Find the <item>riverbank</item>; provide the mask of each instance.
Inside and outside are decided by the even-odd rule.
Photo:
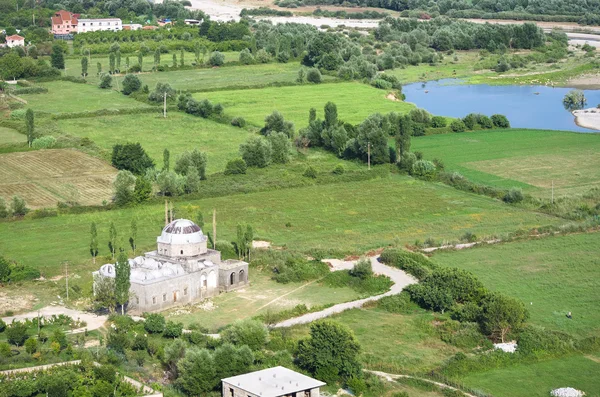
[[[571,113],[575,116],[575,123],[579,126],[585,128],[592,129],[600,131],[600,109],[596,108],[590,108],[588,109],[576,110]]]

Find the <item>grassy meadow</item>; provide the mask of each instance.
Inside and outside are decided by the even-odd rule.
[[[485,197],[464,193],[443,185],[427,183],[400,176],[391,176],[379,179],[341,184],[319,185],[189,201],[184,199],[175,203],[180,212],[192,207],[192,216],[199,208],[208,216],[214,207],[217,211],[218,239],[232,241],[235,237],[236,226],[240,221],[254,226],[255,238],[271,240],[275,245],[303,251],[313,248],[332,249],[360,253],[396,242],[404,244],[431,236],[437,239],[455,239],[468,230],[480,236],[509,232],[521,228],[560,223],[560,219],[515,208]],[[164,204],[155,204],[115,210],[108,212],[103,211],[16,222],[0,223],[0,250],[6,256],[39,268],[47,275],[55,275],[60,271],[58,264],[67,259],[82,269],[90,270],[89,245],[89,226],[92,221],[97,222],[101,255],[107,255],[108,230],[110,222],[114,222],[119,232],[120,245],[126,247],[131,219],[136,218],[138,225],[138,247],[151,250],[164,223]],[[226,176],[219,183],[228,183]],[[253,181],[252,173],[245,177]],[[301,175],[304,169],[300,168],[296,172]],[[290,172],[282,167],[285,174]]]
[[[331,100],[337,105],[339,118],[344,121],[352,123],[359,123],[372,113],[405,112],[411,110],[415,106],[404,102],[393,101],[386,98],[387,91],[374,88],[368,85],[354,82],[344,83],[294,86],[284,87],[274,87],[236,91],[223,91],[193,94],[195,98],[200,99],[207,98],[212,101],[221,103],[224,107],[226,113],[232,116],[242,116],[249,122],[257,126],[263,126],[265,116],[276,110],[280,111],[284,116],[286,120],[294,122],[296,129],[304,127],[308,124],[309,108],[316,108],[318,117],[323,118],[323,109],[325,104]]]
[[[26,135],[22,134],[15,130],[8,128],[4,127],[0,127],[0,145],[5,144],[23,143],[27,141]]]
[[[92,118],[60,120],[55,123],[61,132],[91,139],[100,147],[110,151],[115,144],[130,142],[140,142],[146,151],[158,167],[162,167],[163,159],[163,149],[168,148],[171,154],[171,162],[174,166],[177,156],[182,152],[196,148],[207,153],[208,158],[207,173],[222,172],[228,160],[239,156],[239,145],[247,140],[249,133],[245,130],[179,112],[169,112],[166,119],[158,114],[139,114],[115,116],[105,116]]]
[[[37,112],[55,113],[77,112],[90,111],[109,108],[116,109],[148,107],[149,105],[142,103],[113,90],[107,89],[101,89],[94,85],[74,83],[63,81],[52,81],[54,82],[43,83],[39,85],[48,89],[48,93],[32,94],[21,95],[20,97],[27,101],[27,107],[32,109]]]
[[[436,263],[462,268],[476,274],[488,288],[521,299],[526,305],[531,315],[530,323],[580,336],[597,335],[600,331],[600,314],[598,310],[598,292],[600,288],[600,233],[591,233],[552,237],[494,245],[455,252],[440,252],[435,254],[433,258]],[[570,320],[565,316],[570,311],[574,315]]]
[[[487,392],[496,397],[546,397],[550,395],[550,391],[562,387],[572,387],[585,392],[586,397],[600,397],[600,355],[575,355],[534,363],[521,364],[495,370],[470,374],[460,380],[472,388]]]
[[[600,135],[553,131],[512,129],[510,130],[487,131],[419,137],[412,140],[412,150],[422,151],[427,159],[442,159],[447,170],[457,171],[473,181],[503,188],[520,187],[526,192],[539,197],[550,198],[553,181],[555,197],[585,192],[600,183],[600,157],[596,156],[600,148]]]

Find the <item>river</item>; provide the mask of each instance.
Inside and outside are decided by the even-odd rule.
[[[517,86],[466,85],[455,79],[444,80],[410,84],[403,87],[403,92],[406,96],[406,101],[413,103],[435,115],[439,115],[451,117],[463,117],[470,113],[481,113],[489,116],[493,114],[505,114],[511,122],[511,127],[522,128],[571,131],[584,132],[598,132],[575,125],[574,117],[570,112],[564,109],[562,102],[565,95],[571,88],[523,85]],[[593,107],[600,104],[600,90],[584,90],[588,107]]]

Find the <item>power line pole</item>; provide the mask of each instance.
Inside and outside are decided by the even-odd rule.
[[[368,168],[370,171],[370,156],[371,158],[370,153],[370,142],[368,142]]]
[[[213,245],[213,249],[217,248],[216,247],[216,209],[213,209]]]
[[[167,117],[166,108],[167,94],[165,91],[164,95],[164,99],[163,112],[163,117],[165,118]]]
[[[68,302],[69,298],[69,292],[68,275],[68,262],[69,261],[65,262],[66,281],[66,299]]]

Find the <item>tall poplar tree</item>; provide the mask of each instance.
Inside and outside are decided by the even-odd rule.
[[[93,264],[96,264],[96,257],[98,253],[97,228],[95,222],[91,222],[91,231],[90,252],[93,259]]]
[[[85,77],[88,75],[88,61],[89,61],[87,57],[82,57],[81,59],[82,77],[86,78]]]
[[[26,128],[27,134],[27,139],[29,147],[31,147],[34,137],[34,115],[33,110],[29,108],[26,112],[25,117]]]
[[[112,256],[113,261],[115,257],[115,256],[117,237],[117,231],[113,221],[112,223],[111,221],[109,232],[109,241],[108,246]]]
[[[129,298],[130,280],[130,274],[131,272],[129,262],[126,254],[124,250],[121,250],[118,257],[117,261],[115,265],[115,295],[117,304],[121,306],[121,314],[124,315],[124,305],[128,302]]]
[[[133,218],[131,222],[131,235],[129,239],[129,242],[133,252],[134,256],[135,256],[136,251],[137,237],[137,222],[135,218]]]
[[[163,152],[163,170],[168,171],[170,170],[170,152],[169,150],[165,148]]]

